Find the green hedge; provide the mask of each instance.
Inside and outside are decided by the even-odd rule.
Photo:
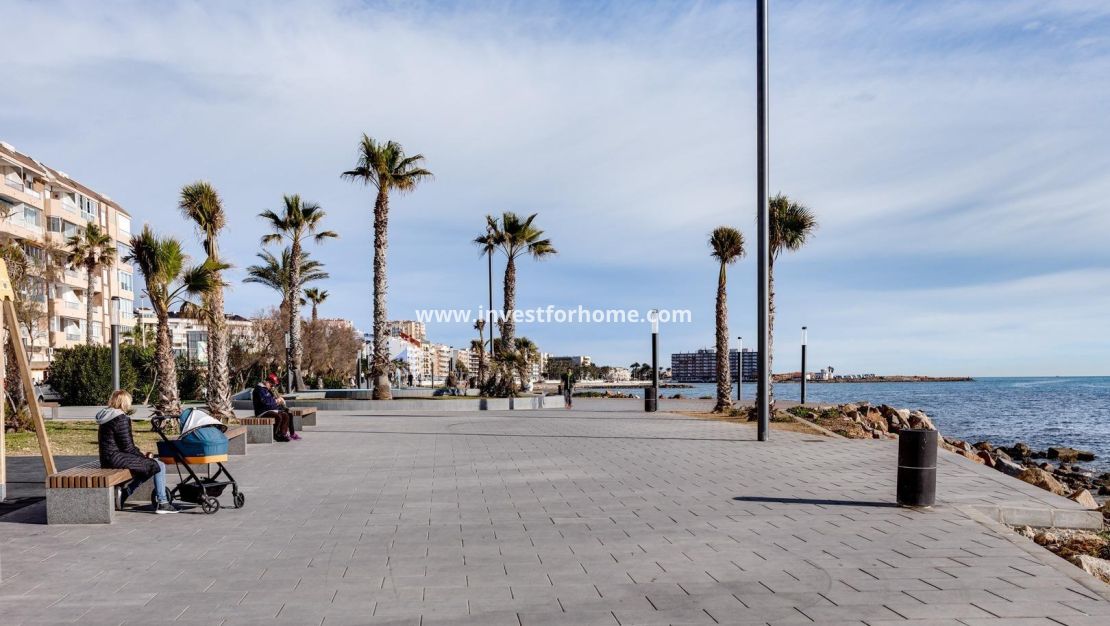
[[[62,403],[68,405],[104,405],[112,391],[111,348],[104,346],[94,346],[83,345],[70,348],[56,349],[54,359],[50,367],[49,383],[62,397]],[[121,364],[120,369],[121,387],[133,392],[138,384],[138,374],[129,357],[121,349]]]

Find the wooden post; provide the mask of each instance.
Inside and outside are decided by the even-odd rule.
[[[35,429],[43,461],[47,476],[56,473],[56,467],[50,446],[44,421],[38,403],[29,363],[19,332],[19,326],[14,304],[14,294],[5,262],[0,259],[0,299],[2,299],[3,319],[21,377],[26,401]]]

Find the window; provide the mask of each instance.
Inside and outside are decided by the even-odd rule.
[[[121,291],[133,292],[133,279],[131,273],[120,270],[118,273],[118,278]]]
[[[130,217],[121,213],[116,213],[116,220],[117,228],[121,235],[129,235],[131,231],[131,221]]]
[[[134,304],[132,300],[124,299],[120,298],[119,302],[120,319],[131,319],[134,315]]]
[[[89,221],[99,221],[99,203],[83,195],[79,195],[78,198],[79,202],[78,202],[82,218],[83,218]]]
[[[29,227],[41,228],[42,224],[41,215],[41,211],[28,205],[24,205],[23,217],[24,224]]]
[[[101,329],[102,325],[101,322],[94,321],[92,327],[92,334],[93,338],[101,338]]]
[[[48,219],[48,228],[49,232],[59,233],[63,232],[65,222],[59,217],[50,216]]]
[[[117,258],[121,261],[126,258],[131,254],[132,250],[129,245],[117,241]]]

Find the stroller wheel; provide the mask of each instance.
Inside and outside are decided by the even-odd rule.
[[[219,501],[213,497],[205,496],[202,500],[201,505],[202,511],[206,514],[212,514],[217,512],[220,507]]]
[[[244,507],[245,503],[245,494],[241,492],[234,494],[234,504],[235,508],[239,509]]]

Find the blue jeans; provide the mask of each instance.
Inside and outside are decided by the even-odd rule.
[[[164,463],[157,459],[154,459],[160,470],[152,477],[154,481],[154,490],[158,502],[163,503],[167,501],[165,482],[165,475],[166,469]],[[134,479],[126,485],[126,495],[130,496],[145,480],[143,479]]]

